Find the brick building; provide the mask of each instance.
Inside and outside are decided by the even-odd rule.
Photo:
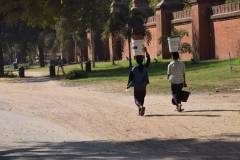
[[[156,7],[156,15],[149,17],[147,25],[152,34],[152,43],[148,46],[146,45],[150,54],[154,58],[158,57],[158,51],[162,49],[166,44],[158,45],[158,38],[164,35],[170,36],[172,27],[179,29],[183,29],[188,31],[190,37],[184,37],[181,41],[190,43],[193,50],[193,54],[186,53],[180,56],[183,59],[188,59],[193,58],[197,60],[218,59],[227,59],[230,53],[232,57],[240,57],[240,2],[225,4],[225,0],[191,0],[191,10],[183,10],[184,4],[179,0],[162,0]],[[147,5],[147,0],[133,0],[134,8],[143,9],[142,4]],[[126,46],[123,53],[123,59],[128,56],[128,51]],[[168,54],[162,54],[160,58],[168,58],[171,56]]]
[[[240,2],[225,4],[225,0],[191,0],[191,10],[183,10],[184,4],[179,0],[162,0],[156,7],[156,13],[154,16],[151,10],[148,6],[148,0],[132,0],[133,6],[132,10],[143,9],[149,13],[148,21],[146,25],[152,34],[152,40],[149,46],[145,45],[147,48],[152,58],[160,57],[158,56],[159,51],[168,45],[166,43],[158,44],[158,38],[164,35],[170,36],[172,28],[188,30],[189,36],[182,39],[182,42],[187,42],[192,45],[193,53],[191,54],[186,53],[181,55],[181,59],[188,59],[193,58],[196,60],[221,59],[225,59],[229,58],[229,52],[233,58],[240,57]],[[117,41],[114,37],[110,39],[108,44],[101,44],[99,37],[95,40],[102,46],[96,46],[95,51],[95,56],[104,57],[111,59],[117,60],[117,56],[111,54],[115,54],[116,48],[112,47],[112,41],[114,46]],[[110,7],[114,10],[120,7],[122,4],[121,0],[114,0]],[[122,54],[122,60],[126,60],[128,56],[128,48],[127,43],[125,43],[124,50]],[[159,56],[165,59],[170,57],[170,53],[164,53]],[[101,58],[98,60],[105,60],[107,59]],[[87,53],[89,58],[91,53]]]

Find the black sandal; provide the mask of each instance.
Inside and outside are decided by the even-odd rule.
[[[181,112],[185,109],[180,108],[183,106],[181,104],[177,106],[177,111],[179,112]]]
[[[139,106],[138,116],[141,116],[141,108]]]
[[[142,117],[145,113],[145,107],[142,107],[141,110],[141,115]]]

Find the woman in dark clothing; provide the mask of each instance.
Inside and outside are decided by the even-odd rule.
[[[143,64],[143,60],[144,56],[136,56],[136,61],[138,65],[133,67],[131,71],[130,71],[128,83],[127,88],[134,87],[134,94],[135,104],[137,105],[138,109],[138,115],[139,115],[143,116],[145,112],[144,101],[146,94],[146,87],[149,82],[148,74],[147,70],[150,63],[150,56],[147,52],[146,46],[145,48],[144,46],[144,50],[146,54],[147,59],[146,64]]]
[[[180,112],[184,110],[184,109],[180,108],[182,107],[181,100],[181,92],[183,87],[187,87],[186,81],[185,78],[185,64],[182,62],[178,61],[179,57],[179,53],[177,52],[172,52],[172,59],[173,61],[168,65],[168,69],[167,74],[168,74],[167,78],[171,83],[171,88],[173,99],[173,103],[177,106],[176,110]]]

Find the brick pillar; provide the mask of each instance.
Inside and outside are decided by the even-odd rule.
[[[116,53],[117,52],[116,49],[117,43],[119,43],[119,38],[115,37],[110,37],[109,40],[109,46],[110,56],[110,60],[114,60],[112,59],[117,60],[118,58],[118,57]],[[112,12],[113,12],[118,9],[123,5],[124,5],[122,1],[120,0],[114,0],[112,4],[110,5],[111,11]]]
[[[132,11],[137,10],[144,10],[149,17],[154,15],[153,11],[152,10],[148,5],[149,4],[148,0],[132,0],[132,7],[131,9]]]
[[[210,7],[213,5],[220,4],[224,2],[221,0],[207,0],[209,1],[203,0],[191,0],[191,5],[192,25],[192,33],[193,37],[192,42],[193,54],[193,58],[197,60],[203,60],[212,59],[215,57],[214,56],[211,52],[211,35],[210,16]]]
[[[182,10],[184,8],[184,4],[179,0],[161,0],[161,1],[156,7],[156,23],[157,35],[157,39],[165,35],[168,36],[172,35],[171,34],[171,28],[172,12],[174,12]],[[167,48],[167,42],[165,42],[160,45],[158,43],[157,48],[157,52],[164,49],[166,46]],[[172,56],[168,53],[170,52],[163,52],[161,56],[162,56],[163,59],[167,59],[171,57]]]

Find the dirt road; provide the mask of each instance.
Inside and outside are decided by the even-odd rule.
[[[37,75],[30,77],[31,73],[26,72],[27,78],[22,78],[17,81],[7,82],[0,82],[0,159],[115,159],[240,159],[240,91],[232,91],[228,93],[215,92],[203,93],[193,93],[190,97],[187,103],[183,103],[184,112],[180,113],[174,111],[175,107],[170,103],[171,95],[147,95],[145,101],[146,112],[144,117],[137,116],[137,108],[134,103],[133,96],[131,93],[126,93],[123,85],[123,93],[106,93],[95,91],[94,88],[86,88],[81,86],[75,87],[70,87],[54,78],[44,77]]]

